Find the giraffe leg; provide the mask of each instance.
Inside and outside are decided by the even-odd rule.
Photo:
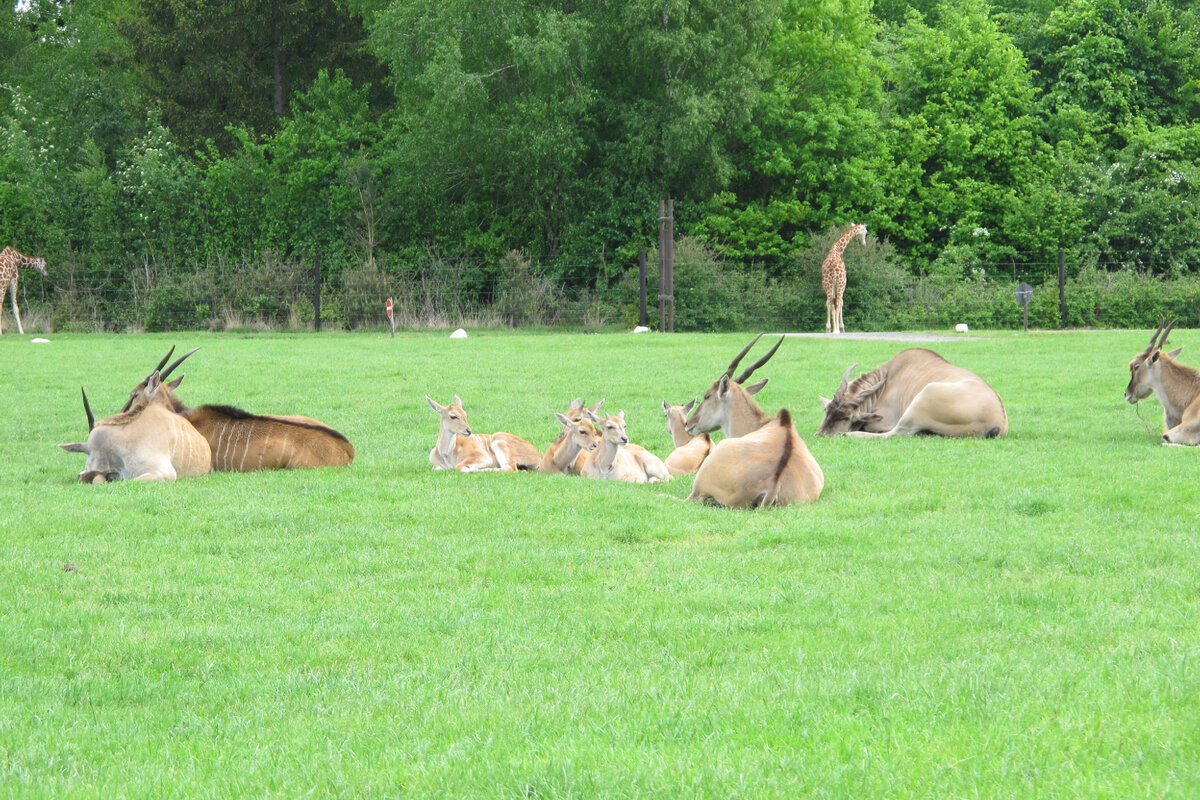
[[[835,329],[837,333],[845,333],[843,315],[844,304],[843,306],[844,287],[839,287],[837,294],[836,307],[836,318]]]
[[[10,284],[11,297],[14,316],[17,324],[19,334],[23,335],[23,330],[19,315],[19,311],[17,303],[17,280],[15,276]]]
[[[834,300],[832,295],[828,295],[826,304],[827,316],[825,328],[826,333],[830,333],[832,330],[834,315],[833,306]]]

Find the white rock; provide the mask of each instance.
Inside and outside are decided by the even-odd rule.
[[[967,333],[969,330],[968,324],[964,323],[958,323],[955,327],[955,331],[958,333]]]
[[[459,328],[450,334],[450,338],[455,339],[464,339],[468,337],[467,332],[463,328]]]
[[[639,325],[634,328],[633,331],[634,334],[649,332],[650,329],[648,327]]]
[[[43,338],[34,338],[30,341],[33,343],[49,343],[50,340]]]

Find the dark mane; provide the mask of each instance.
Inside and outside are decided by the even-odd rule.
[[[309,423],[294,420],[290,420],[275,416],[253,414],[240,408],[228,405],[204,405],[193,409],[193,412],[208,410],[234,420],[262,420],[326,433],[338,439],[348,442],[347,438],[340,432],[325,425]]]

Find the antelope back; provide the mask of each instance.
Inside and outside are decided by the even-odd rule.
[[[354,448],[343,434],[315,420],[305,417],[288,417],[252,414],[231,406],[204,405],[188,411],[187,418],[208,442],[212,453],[212,465],[215,470],[244,472],[265,469],[291,469],[347,465],[352,462],[355,454]]]

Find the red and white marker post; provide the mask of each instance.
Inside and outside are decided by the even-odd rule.
[[[394,338],[395,332],[395,325],[393,313],[393,302],[392,298],[388,298],[386,302],[386,313],[391,329],[391,337]]]

